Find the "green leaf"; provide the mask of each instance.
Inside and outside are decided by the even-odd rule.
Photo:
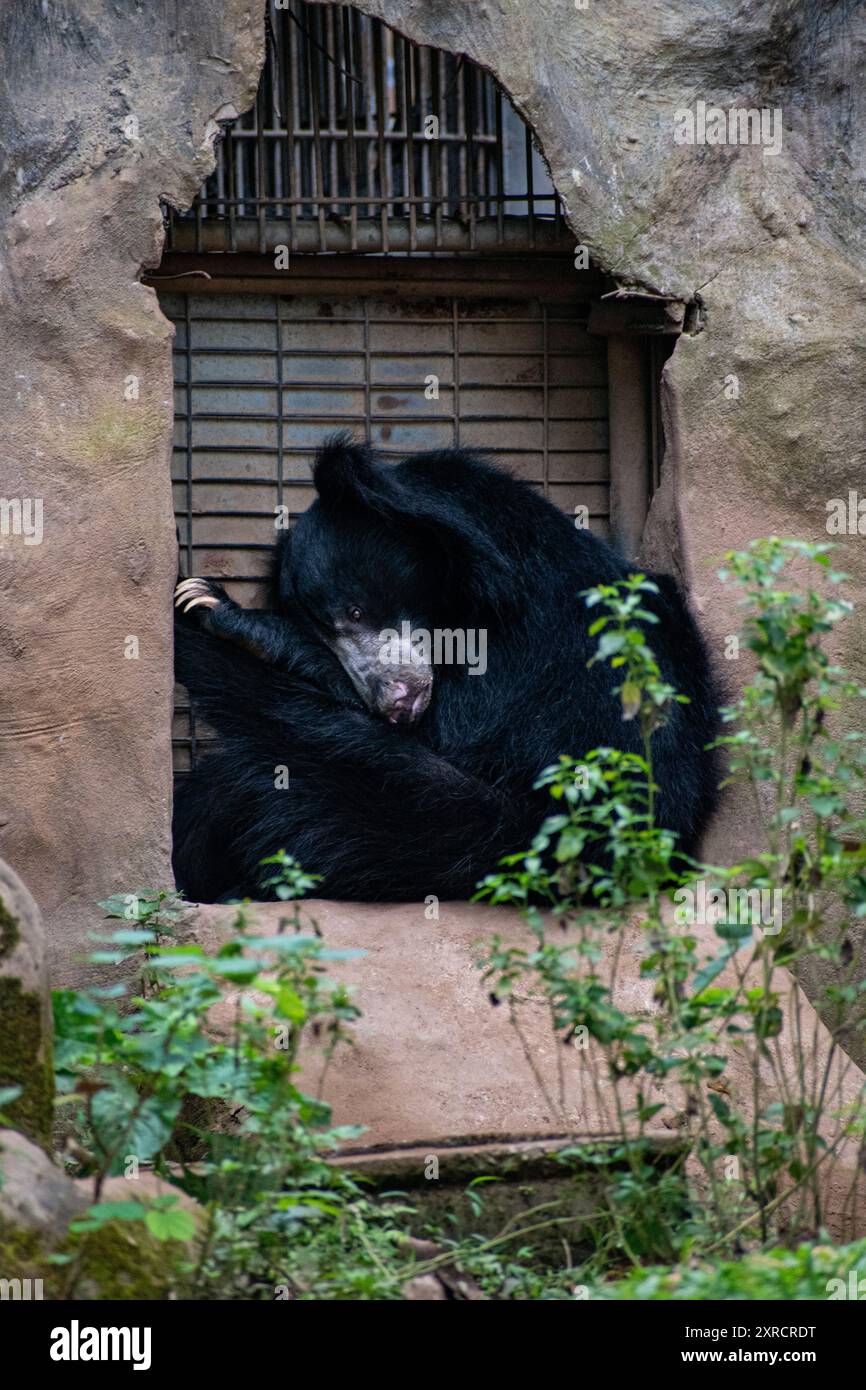
[[[275,1014],[296,1023],[301,1023],[305,1020],[307,1013],[305,1006],[296,991],[287,986],[282,986],[277,993],[275,1001]]]
[[[138,1200],[121,1201],[97,1203],[88,1209],[87,1216],[101,1223],[112,1220],[132,1221],[145,1219],[147,1208]]]
[[[177,1208],[168,1209],[152,1209],[148,1211],[145,1220],[147,1228],[155,1238],[161,1241],[173,1240],[188,1241],[195,1235],[196,1226],[193,1216],[188,1211]]]
[[[261,969],[261,962],[237,957],[233,958],[229,957],[223,959],[212,961],[210,968],[213,973],[223,976],[229,979],[246,980],[252,979]]]
[[[626,634],[621,632],[605,632],[601,637],[597,647],[598,658],[605,659],[622,650],[627,641]]]
[[[711,961],[695,974],[693,984],[695,997],[701,995],[704,990],[725,968],[731,957],[731,953],[726,953]]]

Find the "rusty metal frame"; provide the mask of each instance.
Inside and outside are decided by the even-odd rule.
[[[168,250],[192,252],[243,251],[265,254],[284,244],[291,252],[458,253],[511,248],[527,251],[570,242],[560,200],[552,185],[537,189],[533,168],[533,138],[491,75],[464,57],[418,45],[353,7],[291,0],[291,8],[270,10],[268,54],[253,108],[227,126],[217,149],[217,166],[187,213],[168,212]],[[522,129],[522,159],[512,145],[510,181],[506,171],[505,141]],[[436,139],[425,138],[424,122],[434,116],[439,123]]]

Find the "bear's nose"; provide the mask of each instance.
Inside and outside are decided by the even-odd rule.
[[[391,724],[411,723],[418,719],[427,707],[432,692],[432,679],[428,674],[411,683],[401,680],[395,681],[389,684],[383,693],[382,712]]]

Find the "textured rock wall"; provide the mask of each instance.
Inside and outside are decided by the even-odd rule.
[[[0,849],[31,884],[48,919],[57,975],[72,976],[93,900],[115,887],[153,886],[168,880],[169,819],[170,593],[175,564],[168,470],[171,399],[169,329],[137,275],[160,256],[159,198],[188,201],[209,165],[213,117],[250,104],[262,56],[262,2],[221,4],[11,0],[2,12],[2,179],[0,431],[0,496],[44,501],[44,539],[39,546],[0,536]],[[864,282],[864,10],[848,0],[617,0],[589,0],[584,10],[565,0],[364,0],[360,6],[420,41],[464,52],[494,72],[537,131],[577,236],[620,279],[688,301],[690,326],[666,368],[667,476],[647,528],[646,557],[674,559],[689,582],[717,650],[737,624],[732,599],[718,591],[713,562],[721,551],[769,531],[824,536],[825,501],[864,484],[866,313]],[[722,106],[780,108],[784,130],[779,154],[748,146],[676,146],[674,113],[701,100]],[[712,853],[753,847],[760,828],[736,805],[721,819]],[[863,537],[849,537],[842,558],[862,606],[866,582]],[[863,618],[844,637],[842,655],[864,680]],[[124,398],[131,375],[139,378],[139,400]],[[735,399],[724,388],[731,375],[738,379]]]
[[[164,886],[170,881],[171,592],[177,566],[169,471],[172,406],[171,330],[139,274],[159,261],[163,238],[160,198],[187,205],[210,166],[214,116],[242,110],[252,102],[263,55],[262,4],[243,0],[203,6],[191,3],[32,3],[14,0],[0,13],[0,171],[0,323],[0,496],[42,505],[42,543],[0,534],[0,843],[3,853],[31,884],[46,917],[57,978],[81,976],[80,958],[96,900],[113,888]]]

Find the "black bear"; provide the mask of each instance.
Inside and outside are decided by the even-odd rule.
[[[314,475],[318,499],[276,546],[270,610],[243,610],[217,584],[190,578],[177,588],[176,671],[197,712],[218,731],[218,746],[180,786],[174,816],[175,867],[178,886],[196,901],[264,895],[262,858],[283,848],[321,879],[324,896],[360,900],[465,899],[505,853],[527,848],[550,804],[547,792],[532,790],[539,772],[565,752],[578,758],[598,745],[638,750],[638,734],[610,693],[619,680],[606,661],[588,665],[596,646],[581,591],[629,573],[616,552],[538,495],[530,486],[463,450],[422,453],[393,466],[377,458],[370,448],[339,434],[320,449]],[[677,833],[684,853],[693,851],[715,803],[718,767],[706,747],[716,733],[716,697],[703,642],[672,579],[654,576],[660,592],[650,601],[659,620],[649,636],[664,677],[689,699],[653,737],[658,820]]]

